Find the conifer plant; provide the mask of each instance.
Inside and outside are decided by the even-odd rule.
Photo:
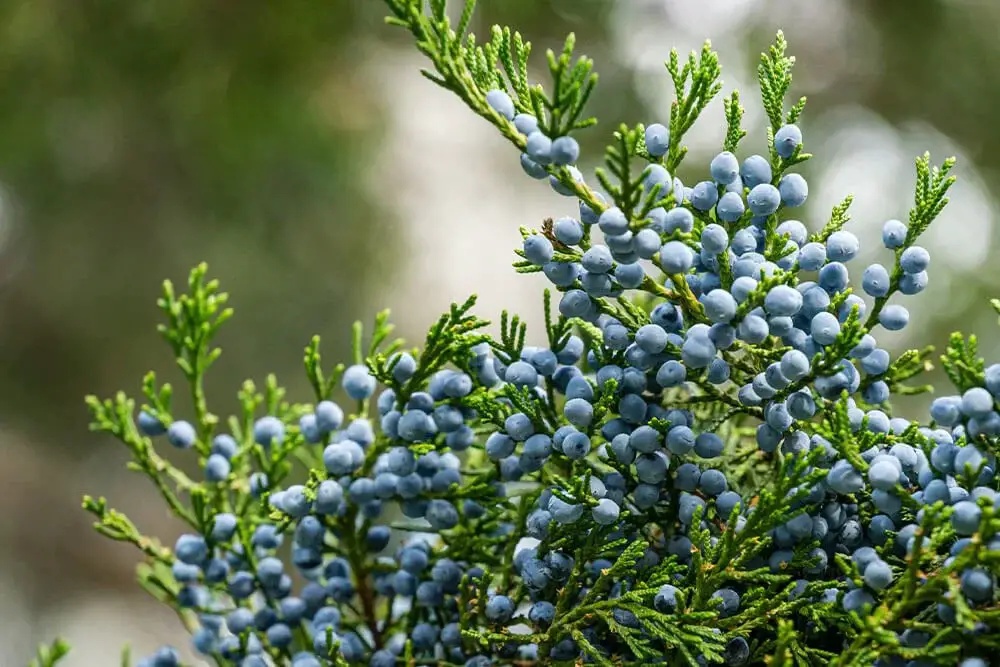
[[[665,67],[677,95],[668,112],[644,125],[618,127],[592,179],[578,169],[578,134],[597,123],[584,112],[597,81],[590,59],[574,56],[574,38],[546,56],[551,82],[529,82],[529,43],[507,28],[494,27],[486,42],[467,34],[473,0],[452,23],[443,0],[387,0],[389,23],[409,31],[431,65],[422,74],[456,95],[516,147],[524,173],[572,202],[572,214],[522,227],[513,270],[546,276],[544,346],[526,345],[526,324],[502,312],[498,338],[487,334],[471,297],[438,318],[420,349],[395,339],[384,311],[367,330],[355,324],[352,360],[329,364],[314,337],[303,357],[313,396],[289,397],[273,376],[239,389],[239,412],[224,419],[211,412],[203,380],[220,353],[212,338],[233,312],[204,265],[194,269],[184,291],[164,283],[161,331],[186,381],[183,402],[151,372],[142,383],[142,397],[88,398],[95,429],[119,439],[187,530],[171,548],[148,536],[100,497],[83,500],[101,534],[141,549],[140,585],[178,613],[201,664],[242,667],[571,665],[978,666],[995,661],[1000,645],[996,579],[1000,571],[1000,499],[995,467],[1000,429],[1000,368],[979,358],[975,337],[953,334],[940,362],[953,386],[937,394],[927,415],[901,416],[891,407],[892,396],[930,392],[919,378],[937,357],[929,346],[892,356],[877,337],[908,325],[906,301],[928,285],[929,254],[917,241],[947,202],[952,158],[935,167],[927,154],[917,159],[915,197],[908,213],[883,225],[884,264],[854,267],[860,241],[849,229],[849,196],[821,223],[806,225],[791,218],[808,197],[808,182],[795,170],[809,158],[798,122],[807,101],[787,101],[793,64],[781,32],[759,62],[758,83],[769,126],[765,137],[747,140],[740,95],[725,98],[726,140],[710,164],[684,167],[698,182],[686,186],[676,175],[686,157],[685,134],[721,88],[719,59],[708,45],[684,59],[673,51]],[[167,647],[135,663],[143,667],[175,667],[183,663],[177,650]],[[187,476],[168,459],[165,448],[199,463],[201,476]],[[37,665],[52,665],[66,650],[61,642],[40,652]]]

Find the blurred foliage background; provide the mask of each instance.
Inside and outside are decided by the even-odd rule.
[[[159,280],[182,280],[190,267],[204,259],[234,297],[238,317],[221,342],[226,351],[210,384],[217,412],[225,412],[240,381],[275,370],[294,394],[306,388],[300,372],[302,347],[312,333],[323,333],[328,351],[346,354],[351,320],[369,317],[384,304],[411,302],[418,277],[438,263],[455,264],[468,278],[443,290],[458,296],[496,281],[477,261],[483,253],[503,255],[483,240],[491,233],[516,245],[518,225],[531,225],[565,201],[540,198],[528,220],[484,208],[457,212],[450,228],[429,211],[461,205],[462,191],[531,188],[519,175],[515,157],[483,125],[427,155],[409,155],[440,140],[466,111],[415,73],[421,63],[403,33],[383,26],[379,0],[356,0],[77,2],[3,0],[0,5],[0,465],[0,665],[23,665],[33,644],[60,630],[80,645],[71,665],[109,664],[129,636],[142,648],[180,639],[168,616],[156,612],[131,584],[135,554],[96,537],[79,507],[79,495],[102,491],[149,532],[169,534],[172,525],[139,479],[130,478],[116,444],[88,434],[82,395],[136,389],[148,369],[169,370],[170,359],[155,333]],[[955,327],[983,334],[987,354],[997,346],[985,300],[999,291],[991,258],[1000,165],[1000,134],[993,119],[1000,92],[999,4],[985,0],[852,1],[816,3],[747,0],[482,0],[474,30],[483,35],[491,23],[510,23],[536,44],[534,64],[573,30],[581,51],[595,58],[601,82],[591,108],[603,122],[582,140],[594,156],[617,123],[665,120],[671,92],[662,63],[672,45],[688,51],[710,36],[722,54],[725,80],[743,91],[753,134],[743,150],[763,150],[752,77],[757,55],[783,27],[800,64],[796,92],[811,97],[803,125],[815,161],[807,224],[819,227],[833,204],[860,181],[855,214],[863,239],[873,239],[885,217],[904,217],[912,185],[911,155],[930,146],[937,160],[956,152],[961,160],[952,209],[926,244],[935,253],[932,288],[911,303],[919,343],[942,344]],[[717,150],[722,130],[693,133],[685,180],[705,177],[691,166]],[[415,332],[435,314],[403,311],[403,332]],[[432,206],[403,204],[405,191],[415,189]],[[437,164],[448,177],[429,181],[423,164]],[[722,127],[717,107],[702,124]],[[431,258],[416,240],[433,237]],[[418,93],[402,98],[399,83]]]

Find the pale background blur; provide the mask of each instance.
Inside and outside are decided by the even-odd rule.
[[[456,101],[417,74],[423,63],[402,31],[383,26],[380,0],[288,0],[284,3],[158,0],[139,3],[5,0],[0,7],[0,478],[0,666],[24,665],[35,644],[60,633],[76,646],[67,667],[111,666],[128,640],[138,656],[165,642],[188,647],[171,614],[151,603],[132,582],[136,552],[97,537],[79,506],[82,493],[104,494],[149,533],[172,537],[176,528],[142,478],[125,472],[123,447],[88,432],[84,393],[138,392],[140,376],[152,367],[173,381],[170,356],[156,335],[158,283],[165,277],[179,280],[202,259],[232,294],[237,315],[221,341],[226,351],[210,383],[216,411],[226,412],[241,380],[274,370],[297,396],[307,398],[300,353],[311,333],[322,333],[330,351],[346,352],[350,322],[390,305],[403,332],[420,341],[423,330],[449,302],[479,292],[481,316],[494,317],[506,306],[539,320],[541,281],[510,270],[519,227],[573,212],[572,202],[521,175],[516,153]],[[811,97],[802,124],[813,160],[805,169],[812,191],[802,219],[816,229],[845,194],[855,194],[853,227],[871,251],[857,263],[876,260],[879,225],[888,217],[905,218],[912,193],[914,156],[929,148],[936,162],[953,153],[960,159],[952,203],[924,241],[933,253],[931,287],[909,300],[913,323],[892,344],[944,344],[955,327],[981,333],[987,355],[996,352],[995,319],[985,301],[1000,294],[994,262],[1000,153],[995,111],[1000,100],[1000,4],[986,0],[791,2],[752,0],[483,0],[474,30],[482,35],[493,22],[511,23],[536,44],[536,60],[575,30],[581,51],[595,58],[602,79],[591,108],[604,122],[581,137],[591,162],[617,123],[666,121],[671,90],[662,62],[673,45],[686,52],[709,37],[721,53],[727,92],[735,86],[743,93],[751,133],[740,154],[765,150],[753,76],[758,54],[782,27],[800,63],[793,92]],[[706,163],[722,143],[721,97],[687,139],[694,150],[680,176],[688,183],[707,177]]]

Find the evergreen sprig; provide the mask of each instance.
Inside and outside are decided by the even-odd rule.
[[[390,23],[407,29],[431,64],[423,75],[455,94],[518,148],[525,173],[578,202],[580,215],[521,227],[514,272],[543,274],[556,288],[543,291],[544,335],[530,345],[526,320],[503,310],[496,335],[475,313],[475,297],[453,305],[432,324],[420,348],[395,337],[388,310],[377,313],[371,327],[355,323],[348,359],[332,364],[313,336],[302,357],[312,396],[300,402],[272,375],[239,386],[235,413],[219,418],[211,410],[204,377],[220,354],[215,338],[233,311],[204,264],[193,269],[182,291],[164,282],[160,331],[184,377],[180,391],[147,373],[140,403],[124,393],[87,399],[94,429],[120,440],[132,456],[128,466],[148,478],[186,531],[170,548],[99,497],[83,498],[97,533],[140,550],[139,586],[177,613],[199,655],[221,667],[407,667],[724,665],[975,665],[1000,649],[1000,497],[995,458],[1000,451],[1000,364],[986,365],[974,337],[954,334],[940,361],[956,393],[935,398],[928,421],[898,415],[891,398],[931,390],[910,382],[930,368],[930,345],[892,356],[878,345],[875,323],[894,329],[906,320],[887,299],[923,290],[927,258],[914,243],[947,202],[952,159],[933,169],[928,155],[917,160],[917,183],[909,223],[887,222],[882,243],[896,253],[892,272],[867,271],[860,288],[876,299],[869,313],[843,268],[858,252],[845,198],[815,234],[786,216],[809,192],[794,168],[807,159],[797,126],[806,99],[788,104],[794,60],[780,31],[758,67],[769,155],[737,162],[744,110],[735,90],[724,102],[726,134],[707,181],[686,189],[674,173],[687,152],[682,139],[722,85],[719,60],[709,43],[683,61],[674,51],[665,66],[676,91],[667,124],[621,124],[594,178],[605,194],[587,184],[573,132],[593,124],[584,108],[597,80],[570,35],[560,53],[547,52],[550,87],[528,81],[530,44],[509,27],[495,26],[482,44],[471,34],[472,0],[451,14],[444,0],[386,0]],[[179,654],[167,646],[137,666],[178,667]],[[51,667],[66,651],[60,642],[39,651],[36,667]],[[195,459],[182,466],[155,446],[161,438]]]

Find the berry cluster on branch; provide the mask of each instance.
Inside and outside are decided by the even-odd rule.
[[[789,216],[808,199],[808,183],[794,168],[809,159],[798,123],[806,99],[786,104],[793,63],[781,33],[760,60],[758,82],[769,125],[762,152],[739,159],[743,109],[737,93],[725,99],[726,142],[691,187],[676,176],[687,153],[682,137],[721,89],[719,60],[710,47],[665,63],[677,95],[664,122],[619,128],[591,182],[577,166],[581,149],[574,134],[596,123],[582,111],[597,82],[588,58],[574,58],[572,36],[561,53],[547,53],[551,88],[527,81],[528,42],[500,27],[481,45],[466,30],[473,12],[470,0],[453,28],[443,0],[387,0],[391,23],[409,30],[433,67],[423,74],[457,95],[519,149],[522,170],[573,201],[575,213],[524,229],[514,268],[545,275],[545,345],[529,346],[521,318],[502,313],[499,338],[487,335],[470,299],[440,316],[419,350],[393,339],[387,313],[379,314],[368,337],[357,324],[350,364],[324,365],[317,337],[305,348],[305,368],[315,395],[306,402],[290,401],[274,377],[239,390],[240,411],[224,421],[209,411],[202,379],[220,353],[212,338],[230,315],[226,296],[200,265],[181,294],[165,283],[162,331],[188,384],[189,409],[176,408],[172,388],[147,375],[141,405],[125,395],[90,402],[94,428],[119,438],[188,530],[168,549],[99,499],[84,499],[100,533],[141,549],[140,584],[178,614],[203,660],[238,667],[572,665],[813,665],[862,666],[985,665],[1000,647],[1000,498],[996,473],[1000,415],[1000,365],[985,366],[973,338],[955,334],[941,360],[955,390],[934,400],[925,419],[906,419],[891,407],[892,396],[930,391],[913,380],[931,366],[932,347],[893,355],[878,343],[879,332],[902,330],[910,318],[901,300],[926,288],[930,256],[916,241],[947,202],[953,159],[935,168],[927,155],[916,160],[916,192],[907,219],[883,224],[886,263],[853,269],[860,242],[847,228],[849,196],[816,232]],[[186,476],[157,450],[161,440],[199,459],[203,479]],[[178,667],[179,653],[168,647],[136,663],[143,667]],[[38,665],[52,665],[66,650],[61,643],[39,655]]]

